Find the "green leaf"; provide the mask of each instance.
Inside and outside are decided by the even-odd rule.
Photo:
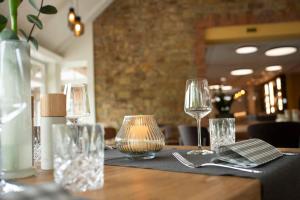
[[[33,45],[36,49],[37,51],[38,49],[38,42],[35,38],[31,36],[29,39],[29,40]]]
[[[7,23],[7,18],[4,16],[0,14],[0,23],[2,24]]]
[[[34,24],[40,29],[44,28],[43,27],[43,24],[42,23],[37,16],[33,15],[27,15],[27,17],[28,21]]]
[[[5,24],[0,24],[0,32],[5,28],[6,24],[4,25]]]
[[[19,40],[19,39],[16,33],[10,29],[5,28],[0,34],[0,41],[5,40]]]
[[[7,23],[7,21],[6,17],[0,14],[0,23],[2,24]]]
[[[29,2],[33,8],[34,8],[38,11],[39,11],[39,7],[37,5],[35,0],[29,0]]]
[[[19,29],[19,30],[26,39],[27,39],[28,36],[27,35],[23,29]]]
[[[4,16],[0,14],[0,31],[2,31],[5,27],[7,23],[7,18]]]
[[[57,9],[53,6],[49,5],[45,5],[47,6],[43,6],[40,10],[41,13],[46,14],[56,14],[57,13]]]

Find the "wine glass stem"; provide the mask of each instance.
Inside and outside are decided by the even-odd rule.
[[[197,120],[197,126],[198,140],[198,149],[202,149],[201,134],[201,118],[199,117],[195,120]]]

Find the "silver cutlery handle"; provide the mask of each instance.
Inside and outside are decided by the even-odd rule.
[[[284,152],[283,152],[282,154],[286,156],[295,156],[300,154],[298,153]]]
[[[250,169],[241,168],[232,166],[225,165],[213,163],[203,163],[205,164],[201,164],[201,166],[213,166],[226,168],[233,169],[246,172],[257,173],[261,173],[262,171]]]
[[[116,147],[109,145],[105,145],[105,149],[107,149],[111,150],[116,149]]]

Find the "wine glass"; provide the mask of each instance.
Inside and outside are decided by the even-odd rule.
[[[66,100],[67,118],[71,123],[76,124],[78,123],[78,119],[81,117],[88,117],[90,114],[89,97],[88,99],[87,85],[83,83],[78,84],[71,83],[67,84],[66,84],[64,89],[64,93],[66,96]]]
[[[14,56],[9,57],[1,47],[0,56],[0,134],[2,134],[2,129],[4,124],[12,120],[24,110],[27,106],[25,100],[24,95],[25,97],[24,90],[24,80],[23,67],[20,63],[18,59],[17,60],[18,64],[14,65],[12,64],[8,66],[7,63],[7,59]],[[0,171],[1,169],[0,178],[0,195],[8,192],[15,191],[19,191],[23,189],[18,186],[12,184],[6,183],[3,178],[2,163],[2,159],[4,155],[2,155],[1,140],[0,136]],[[15,52],[18,54],[18,51]]]
[[[185,97],[184,108],[185,113],[186,113],[191,116],[197,120],[198,145],[198,149],[196,150],[189,151],[188,154],[195,154],[193,155],[202,154],[208,154],[213,152],[211,151],[210,151],[202,149],[201,138],[201,119],[211,112],[212,108],[211,100],[209,92],[208,83],[206,79],[202,79],[201,78],[197,79],[191,79],[187,80],[186,85]]]

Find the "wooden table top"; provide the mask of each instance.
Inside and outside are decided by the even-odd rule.
[[[113,166],[105,166],[104,171],[104,186],[102,189],[88,192],[73,194],[90,199],[126,199],[133,200],[176,199],[204,199],[215,200],[219,199],[226,200],[226,199],[235,200],[243,199],[244,200],[253,200],[260,199],[261,189],[260,182],[256,179],[225,176],[212,176],[197,174],[160,171],[156,170],[125,167]],[[40,171],[37,176],[18,180],[18,182],[29,184],[39,184],[53,181],[52,171]],[[300,149],[282,149],[283,151],[290,152],[300,152]],[[184,148],[192,149],[192,147],[177,147],[181,149]]]

